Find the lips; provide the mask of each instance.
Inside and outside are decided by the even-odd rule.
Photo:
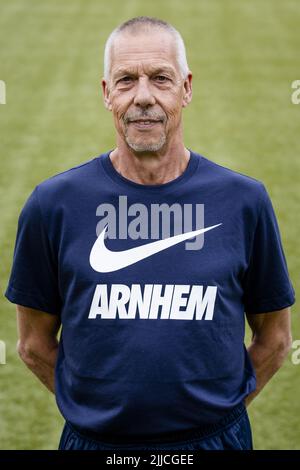
[[[141,131],[151,129],[156,127],[156,125],[162,122],[161,120],[157,120],[147,119],[149,120],[143,119],[137,119],[139,120],[135,120],[129,121],[129,124],[133,125],[133,127]]]
[[[149,124],[154,123],[161,122],[161,120],[150,120],[141,119],[137,120],[132,120],[128,122],[132,123],[133,121],[133,123],[144,124]]]

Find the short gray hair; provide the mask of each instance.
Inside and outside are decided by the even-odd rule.
[[[117,35],[118,35],[124,31],[128,31],[130,32],[141,29],[142,27],[146,28],[153,27],[159,28],[172,34],[175,41],[177,61],[178,63],[182,78],[185,79],[189,72],[189,68],[187,62],[185,45],[181,35],[172,25],[162,20],[156,18],[145,16],[140,16],[131,19],[123,23],[112,31],[106,42],[104,52],[104,79],[108,82],[110,77],[111,57],[111,52],[114,41]]]

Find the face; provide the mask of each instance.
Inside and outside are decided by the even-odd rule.
[[[181,136],[181,125],[182,109],[190,102],[192,94],[191,85],[191,72],[185,80],[181,76],[177,62],[173,36],[166,32],[158,30],[151,30],[151,32],[140,32],[136,35],[125,33],[120,34],[115,40],[112,52],[111,61],[110,80],[108,84],[102,79],[102,84],[105,106],[112,112],[118,136],[126,145],[136,152],[158,152],[171,141]]]

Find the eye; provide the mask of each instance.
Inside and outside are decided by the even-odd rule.
[[[118,82],[129,83],[132,79],[133,78],[129,76],[125,76],[118,80]]]
[[[154,78],[161,83],[163,83],[169,80],[168,78],[162,75],[159,75]]]

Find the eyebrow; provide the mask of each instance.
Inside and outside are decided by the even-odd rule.
[[[159,67],[155,67],[151,68],[149,73],[152,75],[158,73],[167,73],[173,76],[174,76],[174,69],[168,66],[161,66]],[[129,74],[130,75],[136,75],[136,69],[130,68],[125,68],[125,67],[117,70],[115,74],[113,75],[114,79],[115,79],[123,75]]]

